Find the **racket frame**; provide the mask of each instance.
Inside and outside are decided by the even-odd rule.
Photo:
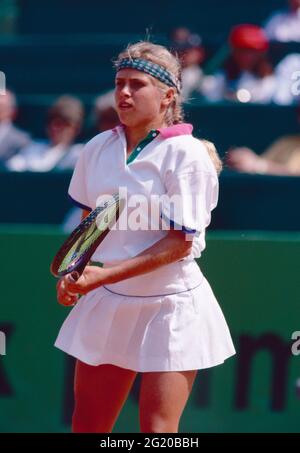
[[[114,201],[106,202],[103,206],[99,206],[89,213],[78,226],[74,229],[66,240],[59,249],[52,261],[50,268],[51,273],[56,277],[61,277],[76,271],[81,275],[88,262],[95,251],[111,230],[112,226],[117,222],[121,212],[124,207],[122,200],[120,200],[118,194],[114,194],[113,197]],[[59,271],[61,265],[67,254],[82,235],[90,228],[92,223],[97,221],[99,214],[113,206],[115,203],[117,206],[114,218],[108,223],[107,227],[77,260],[75,257],[73,264],[72,261],[69,266],[65,270]]]

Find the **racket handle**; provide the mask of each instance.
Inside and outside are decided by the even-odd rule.
[[[80,278],[80,274],[76,271],[72,271],[70,275],[73,280],[76,281]]]
[[[71,281],[75,282],[80,278],[80,274],[76,271],[74,271],[67,275],[69,276],[67,277],[69,281]],[[71,295],[77,295],[79,294],[75,293],[69,291],[68,293]]]

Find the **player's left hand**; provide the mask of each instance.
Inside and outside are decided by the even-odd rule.
[[[84,295],[105,283],[105,279],[104,278],[106,274],[106,270],[97,266],[86,266],[85,270],[78,280],[75,280],[71,273],[63,277],[65,286],[67,292],[72,293],[77,293],[81,295]]]

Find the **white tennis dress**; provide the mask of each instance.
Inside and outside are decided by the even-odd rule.
[[[93,255],[92,260],[111,266],[135,256],[167,235],[165,228],[170,223],[186,232],[186,239],[194,238],[191,254],[184,259],[164,266],[154,271],[116,283],[97,288],[81,298],[71,311],[60,329],[55,345],[67,353],[90,365],[111,364],[140,372],[159,371],[178,371],[207,368],[223,363],[225,359],[236,353],[226,321],[211,288],[195,260],[205,248],[205,228],[210,224],[211,210],[216,207],[218,198],[218,179],[215,169],[203,144],[192,136],[192,126],[187,123],[151,131],[126,160],[126,141],[123,127],[119,126],[96,136],[86,145],[78,161],[70,184],[69,195],[77,205],[85,209],[94,209],[103,196],[119,192],[126,197],[126,208],[121,214],[115,228],[109,233]]]

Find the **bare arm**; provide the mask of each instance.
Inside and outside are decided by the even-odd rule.
[[[176,230],[170,230],[167,236],[156,243],[135,257],[122,262],[121,264],[110,268],[104,268],[107,272],[105,278],[105,283],[114,283],[129,278],[150,272],[155,270],[162,266],[181,260],[190,254],[192,246],[192,241],[185,240],[185,235],[183,232]]]
[[[75,293],[84,294],[102,285],[114,283],[133,277],[147,273],[155,270],[162,266],[181,260],[190,254],[192,246],[192,241],[187,241],[183,232],[176,230],[170,230],[165,237],[135,257],[129,259],[115,266],[107,268],[101,268],[94,266],[87,266],[80,279],[75,282],[67,276],[63,278],[66,290]]]
[[[248,173],[257,174],[279,175],[286,176],[295,176],[298,174],[291,170],[288,164],[276,162],[270,159],[268,154],[257,155],[254,151],[250,149],[245,147],[240,147],[242,148],[237,148],[228,152],[226,160],[229,167],[239,171]]]
[[[260,157],[260,159],[257,164],[258,173],[273,175],[290,176],[296,176],[297,174],[291,170],[287,164],[279,163],[275,162],[263,157]]]

